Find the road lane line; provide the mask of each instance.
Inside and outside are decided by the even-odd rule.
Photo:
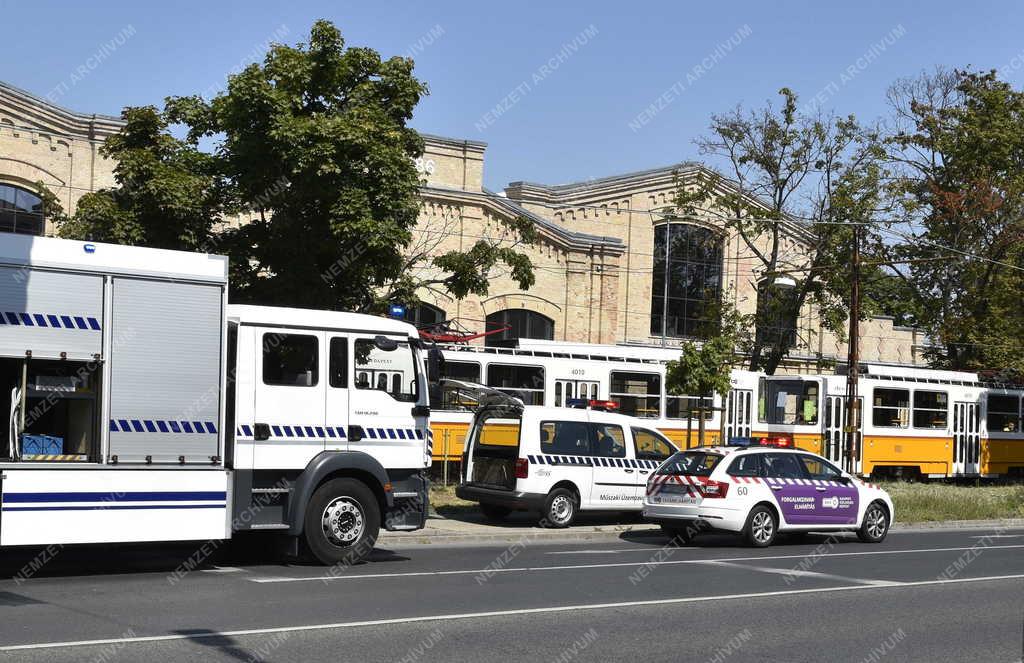
[[[543,607],[484,612],[445,614],[373,620],[223,631],[215,631],[192,634],[177,634],[71,641],[62,641],[0,646],[0,652],[110,645],[124,645],[142,643],[238,637],[279,633],[289,633],[440,621],[451,621],[484,618],[592,610],[710,602],[739,599],[752,599],[773,597],[854,591],[878,590],[894,587],[903,588],[1024,579],[1024,574],[904,582],[899,585],[855,585],[708,596],[686,597],[607,603]]]
[[[509,567],[392,573],[314,576],[307,577],[271,576],[256,578],[247,578],[249,582],[263,583],[276,583],[391,578],[485,574],[490,575],[498,573],[551,571],[560,570],[691,564],[705,562],[720,561],[724,562],[799,559],[814,555],[813,551],[804,554],[790,555],[742,557],[730,557],[714,559],[658,560],[652,559],[628,562],[526,567]],[[909,554],[974,550],[975,546],[943,548],[845,552],[822,554],[823,558],[876,555]],[[1011,545],[989,546],[985,550],[1024,548],[1024,543]],[[658,552],[661,548],[653,548],[652,555]]]
[[[795,569],[789,569],[751,565],[720,561],[709,561],[705,564],[717,566],[756,571],[771,574],[787,576],[807,577],[815,579],[832,580],[869,585],[889,586],[906,584],[901,581],[892,581],[856,578],[839,575]]]

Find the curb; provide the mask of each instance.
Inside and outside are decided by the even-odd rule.
[[[518,529],[503,528],[497,533],[473,533],[433,534],[390,532],[382,532],[378,540],[378,545],[403,546],[430,546],[497,543],[508,544],[537,542],[555,543],[583,541],[618,540],[625,534],[641,537],[660,538],[664,536],[657,525],[623,526],[612,525],[605,528],[596,528],[579,531],[549,530],[528,526]],[[1011,529],[1024,528],[1024,518],[1018,519],[964,521],[942,521],[893,524],[891,531],[904,533],[946,531]]]

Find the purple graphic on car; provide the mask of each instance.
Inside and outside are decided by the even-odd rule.
[[[855,524],[858,510],[858,493],[855,487],[834,481],[799,479],[766,478],[765,482],[769,487],[787,523],[801,525]]]

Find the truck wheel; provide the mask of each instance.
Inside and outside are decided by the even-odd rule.
[[[540,525],[552,528],[565,528],[572,524],[578,512],[578,501],[575,495],[566,488],[558,488],[551,491],[546,498],[541,516]]]
[[[776,516],[771,509],[760,504],[750,511],[743,534],[749,545],[756,547],[767,547],[774,541],[778,528]]]
[[[483,515],[488,521],[499,522],[504,521],[511,512],[511,509],[493,504],[481,503],[480,508]]]
[[[314,493],[306,509],[304,528],[304,536],[310,551],[317,560],[326,565],[353,565],[365,561],[372,551],[379,532],[381,516],[377,498],[365,484],[355,479],[341,478],[325,482]]]
[[[877,501],[870,504],[866,510],[862,524],[857,533],[858,538],[863,542],[872,543],[879,543],[885,539],[889,528],[889,518],[885,508],[882,504]]]

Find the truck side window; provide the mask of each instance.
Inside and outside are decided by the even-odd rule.
[[[345,388],[347,384],[348,352],[347,345],[347,339],[340,337],[333,337],[330,342],[329,373],[329,382],[331,387],[338,388]]]
[[[268,385],[287,386],[317,386],[319,377],[318,365],[318,340],[316,336],[268,332],[263,335],[263,382]]]

